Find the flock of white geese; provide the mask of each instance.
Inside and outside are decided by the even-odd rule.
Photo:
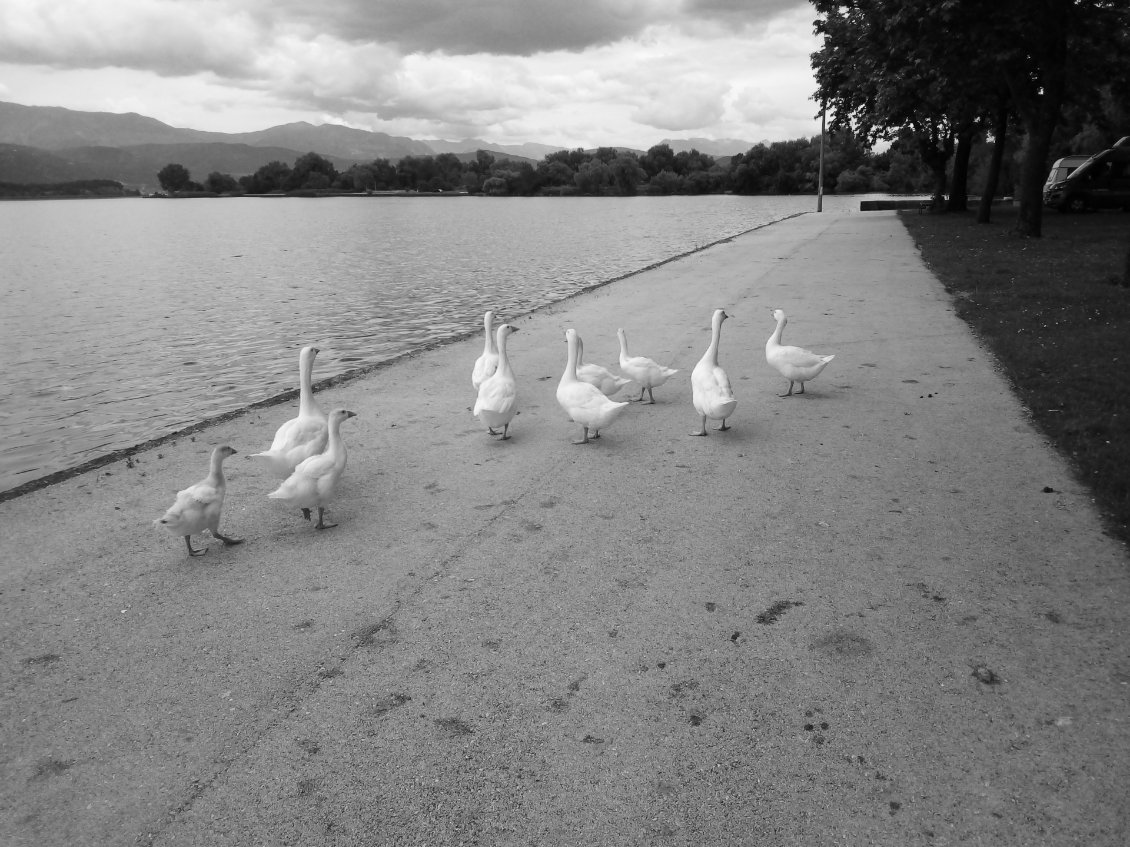
[[[342,407],[325,414],[314,399],[312,385],[313,366],[319,348],[307,345],[299,354],[300,393],[298,415],[279,427],[269,449],[252,455],[282,482],[267,496],[299,510],[307,521],[317,508],[316,530],[337,525],[325,522],[324,513],[346,468],[347,452],[340,430],[341,424],[356,414]],[[583,340],[574,328],[566,329],[567,361],[555,395],[561,407],[581,429],[578,444],[589,444],[629,406],[630,402],[655,403],[653,391],[678,372],[649,358],[629,353],[625,329],[618,329],[620,375],[599,365],[583,362]],[[472,368],[472,384],[478,395],[472,411],[494,437],[509,440],[509,426],[518,412],[518,384],[507,353],[507,338],[518,329],[507,322],[494,329],[495,312],[484,313],[484,349]],[[226,444],[213,449],[208,476],[178,493],[172,506],[155,523],[184,538],[190,556],[203,556],[208,548],[193,548],[191,537],[206,530],[225,545],[240,544],[243,540],[220,534],[219,525],[226,489],[223,461],[237,452]],[[702,422],[692,436],[707,436],[707,420],[719,421],[716,431],[726,431],[737,402],[728,376],[718,360],[722,323],[729,317],[723,309],[713,311],[710,344],[691,373],[692,403]],[[834,357],[781,343],[787,319],[783,310],[774,309],[775,329],[765,344],[766,361],[790,382],[784,397],[791,396],[797,383],[804,394],[804,384],[818,376]],[[624,402],[611,398],[633,382],[640,388],[639,396]]]

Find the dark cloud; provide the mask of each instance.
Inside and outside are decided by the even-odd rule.
[[[767,17],[806,4],[803,0],[354,0],[319,5],[293,0],[281,0],[286,16],[320,28],[337,38],[351,42],[395,43],[403,52],[442,52],[453,55],[478,53],[523,56],[552,51],[576,51],[609,44],[641,33],[648,25],[668,23],[722,22],[734,27],[764,23]]]

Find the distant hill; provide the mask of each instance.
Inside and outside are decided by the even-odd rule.
[[[306,152],[315,152],[331,160],[339,170],[382,157],[395,162],[405,157],[455,153],[463,160],[474,158],[476,150],[485,149],[498,159],[538,161],[563,147],[542,144],[496,145],[478,138],[459,141],[419,140],[329,124],[292,123],[248,133],[220,133],[173,127],[143,115],[76,111],[58,107],[42,107],[0,102],[0,181],[23,183],[62,182],[85,179],[111,179],[144,191],[157,189],[156,173],[168,163],[183,164],[198,182],[214,171],[241,177],[274,160],[290,164]],[[696,138],[663,140],[677,153],[693,149],[717,157],[747,152],[754,144],[731,139],[716,141]]]
[[[675,153],[688,152],[693,149],[705,154],[716,157],[731,157],[735,155],[747,153],[757,143],[733,139],[722,139],[716,140],[701,138],[691,138],[689,139],[665,139],[659,143],[668,144]]]
[[[498,157],[503,154],[506,158],[528,159],[540,162],[548,154],[567,148],[530,142],[519,145],[500,145],[480,139],[466,139],[459,141],[449,141],[438,139],[428,139],[423,141],[435,153],[472,153],[480,149],[486,150]]]

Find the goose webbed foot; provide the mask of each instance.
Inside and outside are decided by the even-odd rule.
[[[706,425],[706,417],[703,415],[700,430],[690,433],[691,436],[703,437],[708,436]]]
[[[572,441],[573,444],[578,445],[590,443],[589,431],[587,427],[582,427],[582,434],[583,436],[582,440],[576,440]]]
[[[793,395],[793,385],[794,385],[793,381],[790,381],[789,390],[784,394],[780,394],[776,396],[783,398],[788,397]]]
[[[488,433],[493,436],[497,436],[498,434],[493,427],[488,426]]]
[[[184,538],[188,552],[190,557],[197,557],[204,556],[207,552],[207,547],[198,550],[193,548],[190,535],[185,535]]]
[[[213,536],[221,540],[224,545],[231,546],[242,544],[245,540],[222,535],[217,532],[212,532]]]
[[[504,426],[504,428],[500,440],[504,441],[510,439],[510,436],[508,434],[508,424]]]
[[[805,392],[804,383],[802,382],[801,381],[800,386],[801,386],[799,392],[796,392],[800,395],[803,395]]]
[[[721,425],[715,428],[716,431],[722,432],[727,431],[731,429],[725,422],[724,418]]]
[[[324,507],[318,507],[318,521],[315,525],[315,530],[321,530],[336,527],[337,523],[324,523]]]

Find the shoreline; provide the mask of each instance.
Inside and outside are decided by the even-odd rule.
[[[215,425],[239,418],[255,410],[272,407],[297,398],[299,391],[296,387],[249,404],[138,443],[28,481],[0,492],[0,503],[67,480],[82,474],[128,458],[139,453],[187,436],[191,436]],[[655,269],[772,225],[815,212],[801,212],[792,214],[657,261],[635,270],[584,287],[561,298],[515,315],[515,319],[525,317],[612,284]],[[342,385],[436,348],[464,341],[469,338],[482,335],[479,328],[459,335],[416,346],[395,356],[316,381],[313,385],[315,393],[337,385]]]

